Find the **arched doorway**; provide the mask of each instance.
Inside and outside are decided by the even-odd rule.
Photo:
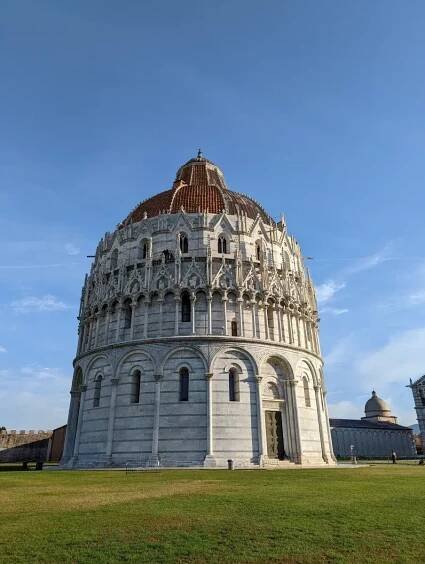
[[[283,363],[277,358],[271,358],[263,365],[262,372],[263,379],[262,386],[262,399],[265,435],[265,453],[268,459],[277,461],[287,459],[290,449],[290,431],[288,428],[288,419],[285,406],[285,386],[287,379],[286,369]]]

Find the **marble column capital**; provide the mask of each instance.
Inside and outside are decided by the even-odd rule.
[[[154,376],[155,382],[159,382],[163,379],[163,375],[161,374],[155,374]]]
[[[213,376],[213,373],[212,372],[209,372],[205,373],[205,376],[207,380],[211,380]]]

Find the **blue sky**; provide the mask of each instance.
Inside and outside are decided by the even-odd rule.
[[[0,233],[3,241],[0,274],[0,423],[10,428],[48,428],[65,423],[76,342],[76,321],[81,285],[99,238],[125,217],[138,201],[170,186],[179,165],[192,156],[199,147],[224,170],[229,186],[259,199],[275,218],[284,211],[290,230],[301,243],[305,255],[314,257],[310,264],[321,302],[321,336],[331,415],[359,417],[372,388],[389,400],[404,424],[416,422],[407,380],[425,372],[424,148],[425,144],[425,5],[422,1],[356,0],[220,1],[68,2],[4,0],[0,8]]]

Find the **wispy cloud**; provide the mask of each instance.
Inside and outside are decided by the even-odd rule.
[[[72,243],[67,243],[65,246],[65,250],[67,254],[71,256],[75,256],[80,254],[80,249]]]
[[[18,313],[24,313],[22,314],[37,312],[50,312],[63,311],[68,309],[71,307],[52,295],[49,294],[41,297],[29,296],[12,302],[11,306],[14,311]]]
[[[321,314],[328,314],[338,316],[349,312],[349,309],[345,308],[344,308],[325,307],[321,309]]]
[[[384,386],[393,383],[406,384],[411,376],[412,379],[421,375],[424,371],[425,327],[416,329],[409,330],[392,337],[386,344],[374,351],[364,356],[358,363],[358,371],[364,383],[372,381],[378,385]]]
[[[363,415],[361,403],[357,404],[355,402],[347,400],[343,400],[338,402],[332,403],[328,402],[328,406],[330,417],[334,418],[338,418],[359,419]]]
[[[7,350],[4,346],[0,345],[0,353],[6,353],[7,351]]]
[[[317,299],[319,304],[324,304],[330,301],[334,297],[336,293],[343,289],[346,285],[345,282],[338,282],[334,280],[329,280],[316,287],[316,293]]]
[[[346,274],[349,275],[372,269],[385,262],[392,259],[392,254],[393,244],[389,242],[384,248],[377,252],[373,254],[360,258],[353,262],[346,270]]]

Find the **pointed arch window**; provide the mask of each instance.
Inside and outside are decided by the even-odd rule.
[[[145,239],[143,239],[140,244],[139,257],[144,260],[148,258],[149,254],[149,241]]]
[[[235,401],[239,401],[239,376],[237,371],[234,367],[229,370],[228,376],[229,396],[229,401],[233,402]]]
[[[132,404],[138,404],[140,401],[141,379],[141,374],[140,370],[136,370],[132,373],[131,380],[131,398],[130,400]]]
[[[181,304],[181,321],[184,322],[190,322],[191,320],[191,302],[190,297],[188,292],[184,292],[182,295]]]
[[[181,233],[180,236],[180,250],[182,254],[188,253],[188,238],[186,234],[185,233]]]
[[[227,254],[228,252],[228,245],[226,237],[224,235],[220,235],[218,239],[218,253],[221,254]]]
[[[305,407],[311,407],[311,404],[310,391],[308,378],[305,375],[303,378],[304,397],[305,403]]]
[[[131,328],[132,324],[132,306],[130,300],[127,300],[124,304],[124,329],[128,329]]]
[[[93,400],[93,407],[99,407],[100,403],[101,392],[102,384],[102,375],[100,374],[96,377],[95,384]]]
[[[182,401],[188,401],[189,399],[189,373],[188,368],[184,367],[180,369],[179,374],[179,400]]]
[[[238,325],[236,320],[232,320],[231,323],[231,335],[234,336],[238,336]]]

